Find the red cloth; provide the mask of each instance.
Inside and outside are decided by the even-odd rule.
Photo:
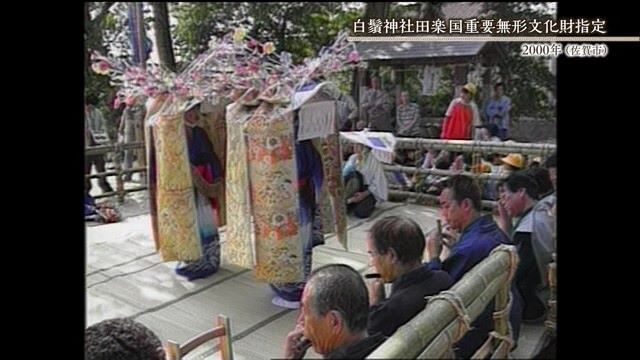
[[[444,120],[441,135],[441,139],[472,139],[472,124],[473,114],[471,106],[464,104],[463,102],[454,100],[454,102],[450,107]]]
[[[208,166],[200,165],[195,167],[198,173],[202,176],[204,180],[210,184],[214,183],[214,177],[210,167]],[[217,226],[219,226],[219,210],[220,212],[218,200],[214,198],[209,198],[213,211],[213,223]]]

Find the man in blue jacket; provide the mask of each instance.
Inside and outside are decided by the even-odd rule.
[[[449,179],[446,189],[446,195],[441,197],[442,216],[450,229],[460,234],[456,242],[448,233],[441,235],[436,231],[432,232],[427,239],[427,244],[429,255],[429,262],[425,263],[428,268],[434,270],[443,270],[449,273],[455,284],[462,278],[464,274],[488,256],[497,245],[510,243],[508,236],[499,228],[490,215],[482,217],[481,210],[481,191],[479,186],[473,178],[463,175],[455,175]],[[472,324],[472,328],[456,345],[456,357],[469,358],[486,339],[489,332],[493,330],[493,320],[491,315],[494,308],[492,303],[486,309]],[[519,304],[516,298],[511,319],[515,340],[519,331]],[[448,257],[443,260],[439,259],[443,249],[443,242],[448,240],[450,250]]]

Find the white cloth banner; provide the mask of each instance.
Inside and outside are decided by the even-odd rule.
[[[299,114],[298,141],[316,138],[323,138],[330,134],[335,133],[336,125],[335,126],[336,114],[336,105],[334,101],[320,101],[303,105],[300,109]]]

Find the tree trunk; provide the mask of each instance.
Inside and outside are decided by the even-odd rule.
[[[442,11],[442,7],[443,3],[433,2],[425,2],[420,5],[419,12],[419,19],[426,20],[435,20],[439,18],[445,18]]]
[[[90,3],[86,2],[84,3],[84,7],[85,35],[85,72],[89,72],[90,63],[90,59],[89,48],[88,44],[90,23],[89,4]]]
[[[173,45],[169,25],[168,8],[166,2],[151,2],[154,18],[153,24],[160,63],[163,67],[175,72],[176,71],[176,67],[173,49]]]
[[[387,18],[389,13],[390,3],[388,2],[375,2],[371,3],[366,3],[364,19],[379,19],[383,20]]]
[[[281,21],[279,25],[278,33],[279,33],[278,39],[282,49],[286,49],[286,35],[287,25],[288,9],[286,9],[282,17]]]

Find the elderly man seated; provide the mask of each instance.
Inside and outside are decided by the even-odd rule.
[[[284,347],[284,359],[302,359],[309,347],[313,347],[314,351],[319,354],[325,359],[363,359],[379,346],[386,338],[381,334],[375,334],[371,335],[367,333],[367,318],[369,310],[369,303],[366,285],[359,273],[349,266],[341,264],[331,264],[316,269],[311,275],[304,289],[302,300],[302,308],[295,327],[286,337]]]
[[[370,333],[380,332],[387,336],[391,336],[398,328],[406,323],[424,309],[427,304],[426,297],[447,289],[452,285],[453,281],[447,272],[439,270],[432,270],[422,266],[422,257],[425,247],[425,236],[420,227],[416,222],[408,218],[396,216],[389,216],[377,221],[368,233],[366,243],[370,264],[381,277],[368,283],[370,304],[369,323],[368,329]],[[392,283],[392,288],[389,297],[385,298],[383,283]]]

